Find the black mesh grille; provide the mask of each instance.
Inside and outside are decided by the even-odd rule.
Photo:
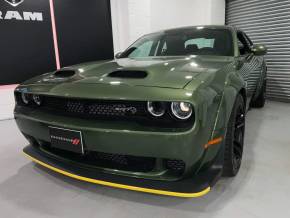
[[[91,152],[87,155],[89,160],[98,164],[98,166],[106,167],[114,169],[130,171],[143,172],[149,172],[153,170],[155,165],[155,158],[145,157],[139,157],[126,155],[97,152]]]
[[[100,167],[104,168],[120,170],[138,172],[150,172],[155,168],[156,159],[151,157],[142,157],[126,155],[98,152],[90,151],[83,155],[78,154],[58,149],[50,147],[49,145],[41,145],[41,149],[47,152],[53,153],[53,154],[58,156],[64,158],[80,163],[95,167]]]
[[[64,112],[70,114],[74,114],[83,117],[99,118],[104,117],[108,118],[109,117],[113,118],[116,117],[122,117],[143,116],[147,116],[146,110],[146,106],[145,102],[127,101],[120,101],[96,100],[74,99],[70,99],[50,97],[43,97],[43,103],[40,108],[57,111],[58,112]]]
[[[178,173],[182,174],[184,172],[185,168],[185,162],[181,160],[170,159],[166,159],[165,162],[165,167],[170,170],[175,172]]]
[[[85,108],[84,104],[83,104],[79,102],[67,102],[66,105],[67,111],[73,113],[83,113],[85,112]]]

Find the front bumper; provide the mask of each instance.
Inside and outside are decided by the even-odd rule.
[[[211,184],[207,181],[215,181],[220,174],[219,170],[213,168],[194,177],[172,182],[152,180],[142,179],[108,174],[97,171],[91,168],[86,168],[77,166],[77,165],[60,161],[51,156],[49,156],[33,146],[30,145],[24,148],[24,152],[31,160],[44,167],[61,174],[75,179],[96,184],[108,186],[118,188],[149,193],[156,194],[179,197],[186,197],[190,198],[195,197],[200,197],[208,193],[210,190]]]
[[[193,128],[184,132],[163,132],[135,130],[129,130],[124,127],[125,125],[120,126],[119,121],[116,125],[75,118],[71,118],[35,111],[24,111],[20,108],[16,108],[15,113],[15,117],[18,127],[25,136],[30,136],[36,142],[25,148],[24,153],[30,157],[33,161],[47,168],[67,176],[77,179],[98,184],[138,191],[166,195],[181,197],[198,197],[207,193],[221,175],[221,168],[214,163],[221,158],[210,162],[206,167],[201,169],[201,165],[207,155],[213,153],[209,153],[203,148],[210,136],[207,128],[200,128],[198,121]],[[38,147],[42,143],[50,143],[49,126],[53,126],[82,131],[85,145],[87,150],[92,151],[114,153],[147,157],[153,157],[157,159],[179,159],[184,161],[186,165],[184,173],[178,176],[169,174],[162,168],[158,171],[145,173],[121,171],[112,169],[98,168],[89,166],[85,166],[80,163],[73,161],[45,152]],[[211,149],[218,149],[218,145]]]
[[[127,172],[114,171],[113,173],[130,176],[163,180],[176,180],[186,176],[191,175],[198,169],[205,154],[204,146],[207,142],[211,132],[206,129],[201,131],[198,121],[190,130],[179,132],[171,132],[151,131],[145,130],[140,126],[133,126],[129,124],[118,122],[93,122],[95,121],[56,115],[38,111],[28,110],[17,106],[15,110],[15,118],[20,131],[25,135],[33,138],[39,144],[50,144],[49,126],[59,127],[68,129],[82,131],[85,149],[88,151],[128,155],[139,157],[146,157],[155,158],[158,163],[168,159],[173,160],[179,160],[185,163],[184,173],[177,176],[168,173],[164,167],[160,167],[152,173],[143,173],[139,174]]]

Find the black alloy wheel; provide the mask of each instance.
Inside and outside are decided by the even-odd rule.
[[[243,97],[240,95],[238,95],[232,110],[231,117],[230,117],[227,129],[225,141],[224,159],[223,172],[223,176],[230,177],[236,176],[241,166],[242,159],[243,153],[244,140],[245,126],[245,105]]]

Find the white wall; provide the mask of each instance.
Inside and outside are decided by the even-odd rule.
[[[123,50],[128,46],[129,42],[129,32],[130,34],[129,27],[129,15],[128,0],[111,0],[111,4],[112,24],[113,34],[114,52],[116,53]]]
[[[118,52],[123,51],[132,43],[141,36],[151,31],[151,20],[150,16],[151,16],[150,10],[151,0],[111,0],[111,6],[112,24],[113,34],[114,50],[115,54]]]
[[[225,0],[210,0],[210,7],[211,5],[210,12],[210,18],[211,16],[210,24],[219,25],[224,25],[225,23],[225,9],[226,5]]]
[[[13,85],[11,86],[0,86],[0,120],[12,119],[13,117],[13,111],[15,103],[14,102],[14,88],[17,87]]]
[[[151,14],[150,10],[151,0],[129,0],[129,24],[130,28],[129,41],[130,45],[132,43],[141,36],[151,31],[151,22],[150,24],[151,18]]]
[[[225,0],[111,0],[112,16],[113,29],[114,47],[115,53],[122,51],[138,38],[144,34],[164,29],[184,26],[203,25],[218,24],[223,25],[225,22]],[[118,6],[122,1],[122,7]],[[119,32],[122,30],[127,33]],[[119,22],[122,21],[126,20],[126,22]]]
[[[200,25],[211,24],[210,7],[209,0],[158,0],[152,1],[151,10],[152,14],[151,19],[151,27],[153,31],[170,28],[178,27],[183,26]]]

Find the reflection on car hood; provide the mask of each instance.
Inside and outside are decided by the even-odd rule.
[[[72,78],[55,78],[52,73],[41,78],[41,83],[54,83],[65,82],[78,83],[97,84],[120,85],[118,84],[133,86],[157,87],[172,88],[176,88],[178,89],[183,88],[191,81],[196,78],[199,74],[210,71],[216,71],[220,69],[231,62],[234,59],[230,57],[206,56],[190,56],[186,57],[159,57],[131,59],[127,58],[118,59],[110,61],[101,61],[82,64],[70,67],[68,68],[76,72]],[[132,72],[130,76],[110,76],[112,72]],[[135,78],[134,74],[135,72],[137,76]],[[37,81],[29,81],[33,83]]]

